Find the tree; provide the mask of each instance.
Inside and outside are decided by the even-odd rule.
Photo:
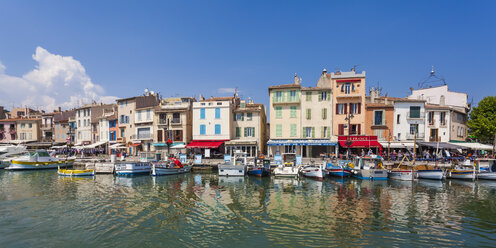
[[[494,136],[496,132],[496,96],[487,96],[479,102],[478,106],[473,108],[470,114],[470,118],[468,122],[468,126],[470,130],[470,135],[477,139],[482,143],[494,143]]]

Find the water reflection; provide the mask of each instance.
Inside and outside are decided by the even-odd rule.
[[[34,246],[49,245],[53,247],[80,246],[141,246],[145,244],[165,244],[172,246],[345,246],[353,245],[368,246],[445,246],[449,245],[472,246],[492,246],[496,244],[492,234],[496,231],[496,182],[448,181],[444,182],[427,180],[407,181],[375,181],[348,179],[326,179],[322,181],[292,178],[220,177],[212,173],[197,173],[158,177],[143,176],[135,177],[115,177],[111,175],[98,175],[93,178],[76,178],[60,177],[53,171],[15,172],[1,171],[0,176],[0,241],[7,246]],[[47,237],[47,233],[65,233]]]

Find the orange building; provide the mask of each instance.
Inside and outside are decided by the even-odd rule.
[[[392,141],[393,137],[394,117],[394,102],[387,97],[379,97],[379,92],[375,89],[370,89],[370,96],[366,97],[366,103],[365,130],[367,135],[372,136],[377,136],[379,141]]]

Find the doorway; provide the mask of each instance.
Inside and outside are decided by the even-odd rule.
[[[430,137],[429,141],[432,142],[437,142],[439,138],[438,135],[438,129],[431,129],[430,133]]]

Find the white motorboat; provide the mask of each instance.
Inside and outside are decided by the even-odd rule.
[[[172,162],[166,163],[159,162],[157,163],[152,163],[151,174],[153,176],[171,175],[187,173],[191,171],[191,166],[185,165],[187,166],[179,166]]]
[[[324,180],[322,179],[324,178],[326,173],[325,168],[325,164],[326,163],[317,165],[313,164],[306,166],[301,169],[301,173],[306,177],[313,178],[320,180]]]
[[[375,155],[371,155],[369,156],[362,156],[364,157],[357,156],[354,160],[354,162],[349,165],[352,169],[352,176],[360,179],[383,180],[388,180],[388,175],[387,170],[383,169],[382,157]]]
[[[273,172],[274,176],[279,177],[294,177],[298,176],[299,170],[300,169],[296,166],[295,166],[294,162],[285,162],[287,163],[280,164],[275,168],[274,168]]]
[[[416,173],[416,175],[418,179],[423,179],[438,180],[442,180],[444,176],[444,174],[443,170],[442,170],[437,167],[435,167],[427,165],[418,165],[415,167]]]
[[[219,176],[243,176],[246,174],[247,166],[247,153],[239,151],[234,152],[234,158],[231,160],[226,161],[223,163],[218,165],[218,170]]]
[[[34,152],[27,152],[23,155],[12,159],[11,163],[9,167],[5,168],[7,170],[25,170],[48,169],[55,169],[59,167],[64,168],[70,166],[74,164],[75,159],[71,158],[59,158],[50,156],[46,150],[38,150]]]
[[[496,159],[485,158],[481,158],[476,160],[476,164],[478,168],[477,178],[479,179],[488,180],[496,180]]]
[[[116,175],[125,176],[130,176],[142,174],[150,174],[151,170],[151,163],[147,162],[123,162],[119,163],[115,163],[115,173]]]
[[[7,145],[3,146],[0,146],[0,169],[6,168],[7,167],[11,164],[11,160],[16,157],[20,156],[26,152],[26,147],[21,145]]]

